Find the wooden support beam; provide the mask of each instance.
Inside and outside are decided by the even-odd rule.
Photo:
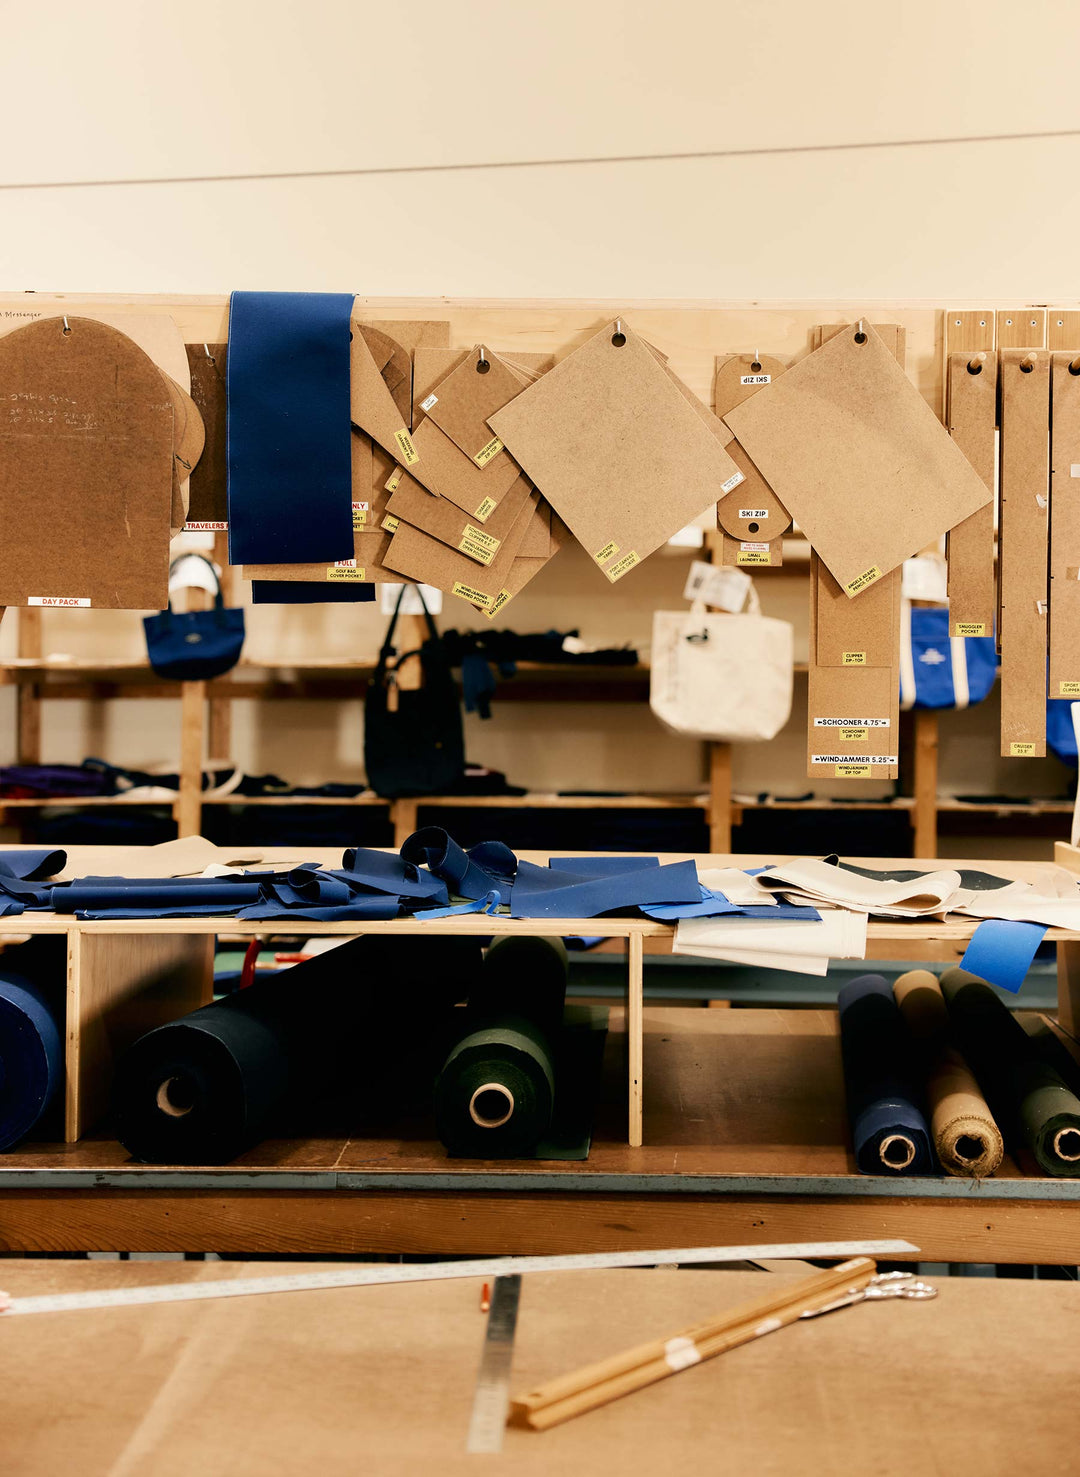
[[[915,856],[921,858],[937,858],[938,832],[937,804],[939,737],[938,714],[934,710],[914,709],[915,744],[914,765],[914,807],[912,817]]]
[[[710,852],[715,853],[727,853],[731,852],[732,818],[732,749],[729,743],[714,742],[709,745],[709,808]]]
[[[181,733],[178,798],[174,812],[180,837],[199,834],[201,826],[202,773],[206,730],[206,696],[207,684],[203,682],[186,682],[181,684]]]

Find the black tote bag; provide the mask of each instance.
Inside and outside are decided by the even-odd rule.
[[[460,785],[464,775],[464,744],[460,697],[437,630],[420,594],[429,634],[419,650],[423,682],[417,690],[400,690],[395,674],[403,662],[418,654],[414,651],[394,656],[392,643],[404,592],[403,587],[379,654],[377,666],[366,695],[364,753],[368,784],[380,796],[387,799],[454,792]]]

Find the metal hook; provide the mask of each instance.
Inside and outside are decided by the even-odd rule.
[[[865,320],[861,318],[857,321],[856,331],[856,342],[864,342],[866,338],[865,325]]]
[[[64,325],[63,332],[66,335],[71,333],[69,322],[66,315],[62,315],[62,320]]]
[[[490,366],[486,358],[484,345],[481,343],[478,347],[477,373],[486,373]]]
[[[615,324],[615,330],[616,334],[622,334],[621,318],[617,318]]]
[[[204,342],[204,349],[207,360],[212,364],[216,362],[214,357],[209,350],[208,344]]]
[[[801,1314],[800,1318],[813,1318],[869,1300],[873,1301],[887,1299],[930,1300],[938,1295],[938,1290],[932,1285],[916,1278],[913,1273],[904,1271],[877,1274],[865,1288],[852,1290],[820,1308],[807,1310]]]

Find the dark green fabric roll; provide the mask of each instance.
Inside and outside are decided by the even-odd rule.
[[[479,1019],[469,1012],[469,1026],[449,1052],[435,1087],[434,1104],[438,1136],[451,1154],[481,1158],[514,1157],[532,1152],[551,1126],[555,1097],[554,1049],[549,1033],[526,1017],[505,1014],[497,1018]]]
[[[1044,1060],[1024,1029],[987,983],[957,967],[944,972],[939,982],[948,1007],[955,1044],[970,1064],[1012,1151],[1025,1148],[1034,1158],[1040,1171],[1047,1176],[1080,1177],[1080,1100],[1050,1063]]]
[[[522,1015],[549,1031],[557,1031],[562,1022],[569,971],[567,951],[561,938],[551,937],[505,935],[495,939],[485,954],[482,971],[469,996],[470,1009],[481,1015],[494,1015],[506,1010]]]

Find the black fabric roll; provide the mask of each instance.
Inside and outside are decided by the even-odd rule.
[[[119,1140],[136,1158],[157,1163],[210,1164],[226,1162],[274,1130],[286,1133],[316,1105],[343,1098],[355,1107],[368,1106],[389,1092],[401,1092],[399,1063],[440,1026],[453,1002],[465,996],[480,967],[479,943],[468,938],[385,938],[373,935],[353,940],[148,1033],[133,1045],[118,1066],[115,1106]],[[432,1076],[436,1057],[432,1047],[427,1066]]]
[[[557,1031],[562,1023],[569,969],[566,947],[561,938],[511,935],[504,935],[496,939],[487,950],[480,975],[469,996],[470,1009],[481,1015],[492,1016],[504,1009],[522,1015],[549,1031]]]
[[[923,1111],[916,1060],[910,1030],[895,1001],[891,988],[880,975],[865,975],[847,984],[838,993],[838,1003],[845,1090],[857,1168],[867,1174],[930,1174],[935,1170],[930,1132]]]
[[[66,978],[66,940],[42,937],[3,951],[0,961],[0,1151],[12,1148],[34,1129],[59,1095],[64,1075],[64,1041]]]
[[[974,1072],[1012,1152],[1028,1150],[1042,1173],[1049,1176],[1080,1177],[1080,1099],[1066,1084],[1058,1070],[1042,1056],[1017,1019],[986,982],[956,966],[944,972],[939,982],[948,1007],[955,1042]]]

